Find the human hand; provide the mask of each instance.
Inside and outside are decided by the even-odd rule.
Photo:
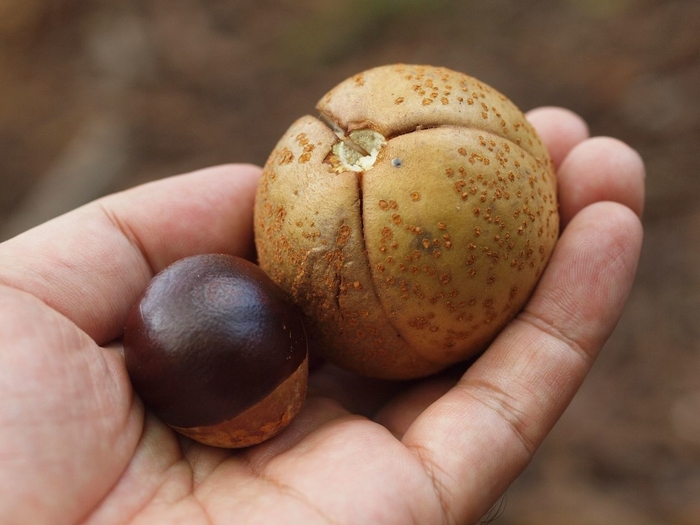
[[[178,436],[147,411],[131,390],[119,341],[129,309],[155,273],[179,258],[198,253],[228,253],[253,258],[252,205],[260,169],[250,166],[223,166],[148,184],[89,204],[0,245],[0,522],[4,524],[238,523],[375,524],[474,523],[494,504],[525,466],[574,395],[619,318],[633,281],[641,245],[644,167],[638,155],[616,139],[587,139],[587,128],[579,118],[564,110],[543,107],[528,114],[546,143],[557,166],[563,231],[550,263],[526,308],[468,369],[408,383],[390,383],[360,378],[324,363],[311,374],[308,399],[299,417],[280,435],[251,449],[229,451],[204,446]]]

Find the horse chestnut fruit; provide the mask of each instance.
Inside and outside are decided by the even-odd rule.
[[[281,138],[265,165],[255,204],[255,235],[260,267],[299,304],[305,316],[311,352],[359,374],[386,379],[405,379],[430,375],[455,363],[477,357],[528,301],[554,249],[559,231],[556,177],[547,149],[522,112],[504,95],[475,78],[441,67],[398,64],[374,68],[346,79],[321,98],[317,105],[318,116],[301,116]]]

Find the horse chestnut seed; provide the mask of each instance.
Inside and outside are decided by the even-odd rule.
[[[126,365],[134,390],[153,413],[175,430],[201,443],[226,448],[238,448],[257,444],[273,436],[289,424],[299,411],[305,397],[308,373],[307,343],[301,314],[285,293],[271,281],[257,265],[233,256],[209,254],[187,257],[172,264],[155,276],[131,311],[125,328],[124,343]]]

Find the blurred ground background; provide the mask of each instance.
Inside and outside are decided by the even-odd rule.
[[[646,239],[637,282],[624,317],[579,395],[521,478],[511,487],[497,523],[504,525],[700,525],[700,153],[700,0],[337,0],[51,0],[0,0],[0,240],[97,196],[149,180],[223,162],[262,162],[292,120],[312,110],[317,99],[340,80],[371,66],[394,62],[428,63],[447,66],[476,76],[510,96],[523,110],[544,104],[568,106],[588,119],[593,134],[617,136],[639,150],[647,163]]]

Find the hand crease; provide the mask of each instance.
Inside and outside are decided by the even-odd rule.
[[[406,445],[414,454],[418,459],[424,471],[429,478],[436,497],[440,505],[442,512],[442,523],[445,525],[457,525],[456,517],[452,513],[446,497],[447,489],[445,485],[440,481],[436,475],[436,471],[441,471],[443,475],[447,474],[431,459],[428,449],[417,444]]]
[[[581,358],[588,367],[592,365],[594,358],[592,351],[586,350],[585,346],[574,338],[569,336],[557,327],[555,323],[546,319],[542,316],[536,314],[526,309],[521,312],[516,319],[516,321],[521,321],[531,326],[540,332],[557,340],[563,343],[573,351],[577,355]]]
[[[517,404],[517,400],[505,391],[489,381],[481,379],[470,379],[468,383],[461,385],[458,384],[455,388],[461,388],[465,394],[483,406],[494,412],[503,421],[507,423],[512,432],[522,445],[527,454],[528,458],[532,458],[537,448],[536,442],[528,436],[525,430],[527,426],[527,422],[522,413],[516,408]],[[479,395],[478,392],[483,392],[483,395]]]
[[[273,486],[277,491],[294,499],[303,505],[311,509],[328,525],[340,525],[340,523],[333,519],[322,510],[311,502],[303,493],[280,481],[280,480],[266,474],[262,471],[254,469],[252,465],[247,460],[243,460],[249,471],[256,479]]]
[[[121,220],[118,215],[101,201],[96,201],[96,203],[107,219],[135,249],[148,266],[152,275],[156,275],[157,271],[155,265],[149,256],[144,244],[137,233],[131,228],[127,222]]]

